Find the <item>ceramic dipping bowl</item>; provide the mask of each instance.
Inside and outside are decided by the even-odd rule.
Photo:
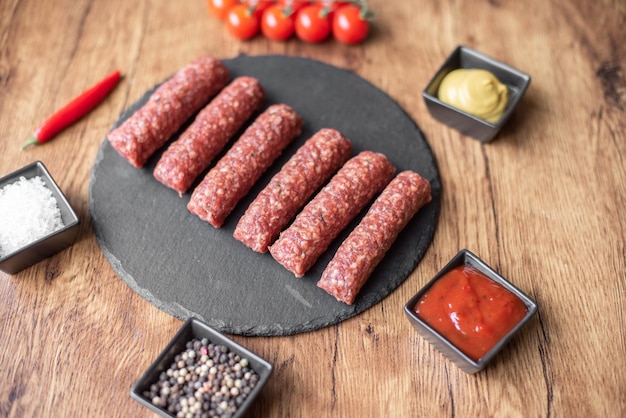
[[[248,363],[248,368],[255,372],[258,378],[255,385],[231,416],[235,418],[242,417],[253,403],[272,374],[273,366],[265,360],[229,338],[215,330],[197,318],[188,318],[165,348],[139,379],[135,382],[130,391],[131,397],[157,414],[163,417],[175,417],[176,413],[169,412],[166,406],[158,406],[154,404],[152,399],[147,398],[151,386],[157,383],[162,373],[166,373],[175,360],[176,356],[185,350],[189,342],[195,339],[199,340],[207,339],[209,343],[226,347],[227,351],[237,355],[242,359],[246,359]],[[197,361],[194,365],[200,365]]]
[[[47,189],[51,191],[55,199],[64,226],[20,248],[0,256],[0,270],[9,274],[14,274],[43,260],[57,253],[73,244],[78,234],[80,222],[79,218],[62,192],[44,165],[41,161],[36,161],[5,176],[0,179],[0,190],[16,182],[21,178],[29,179],[40,177]]]
[[[404,308],[405,314],[417,332],[425,339],[434,346],[446,357],[453,362],[466,373],[471,374],[481,371],[530,319],[536,314],[538,307],[534,301],[472,253],[464,248],[430,281],[407,302]],[[415,311],[415,307],[423,297],[440,279],[459,266],[470,266],[485,277],[503,288],[521,301],[527,312],[520,314],[521,318],[513,325],[511,329],[492,345],[490,349],[478,359],[471,357],[454,344],[435,328],[440,326],[421,318]]]
[[[484,143],[490,142],[507,122],[530,84],[531,79],[529,75],[466,46],[458,46],[446,60],[427,85],[422,94],[424,100],[431,115],[439,121],[455,129],[464,135],[472,137]],[[507,86],[509,93],[509,100],[504,112],[496,123],[491,123],[445,103],[438,98],[439,86],[446,75],[452,71],[459,68],[468,69],[483,69],[491,72],[499,81]]]

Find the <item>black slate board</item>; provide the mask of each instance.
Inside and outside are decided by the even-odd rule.
[[[186,207],[190,194],[182,196],[155,181],[151,174],[160,154],[156,155],[141,169],[135,169],[115,152],[105,138],[100,147],[91,172],[89,195],[90,212],[98,243],[113,268],[132,289],[155,306],[182,320],[194,315],[224,333],[261,336],[297,334],[335,324],[361,313],[383,299],[401,284],[418,264],[433,239],[439,214],[441,186],[436,162],[429,146],[417,125],[388,95],[355,74],[311,59],[282,56],[241,56],[223,60],[231,72],[231,78],[241,75],[257,76],[267,92],[266,105],[283,102],[291,106],[304,118],[303,132],[264,176],[246,198],[239,204],[221,229],[216,229],[188,212]],[[237,221],[253,198],[305,140],[322,127],[336,128],[353,142],[353,155],[363,150],[383,152],[399,170],[412,169],[431,181],[433,200],[414,217],[363,288],[352,307],[337,301],[315,285],[341,241],[356,224],[362,213],[301,280],[296,278],[266,254],[255,253],[231,237]],[[148,99],[152,89],[124,112],[113,126],[118,126]]]

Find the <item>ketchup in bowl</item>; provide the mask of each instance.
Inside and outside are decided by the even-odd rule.
[[[471,266],[461,265],[452,269],[442,276],[422,295],[412,309],[416,315],[474,361],[478,361],[516,326],[524,319],[527,313],[527,306],[515,295]]]

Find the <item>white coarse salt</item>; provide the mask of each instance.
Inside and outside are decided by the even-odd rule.
[[[7,255],[59,229],[64,226],[56,200],[51,190],[47,187],[39,175],[29,179],[22,176],[16,182],[7,185],[0,189],[0,257]]]

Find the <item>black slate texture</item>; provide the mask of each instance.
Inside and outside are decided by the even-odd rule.
[[[430,148],[418,126],[395,101],[378,88],[351,72],[312,59],[283,56],[241,56],[223,60],[231,72],[231,78],[241,75],[257,76],[267,93],[266,105],[286,102],[304,118],[303,132],[263,177],[229,217],[222,228],[216,229],[188,212],[186,208],[190,193],[180,198],[176,192],[158,183],[151,174],[161,152],[152,157],[142,169],[135,169],[116,153],[105,138],[97,154],[91,174],[89,190],[90,212],[98,243],[114,270],[139,295],[157,307],[183,320],[195,316],[222,332],[243,335],[265,336],[297,334],[339,323],[364,311],[383,299],[399,286],[416,267],[433,239],[440,210],[441,185],[437,165]],[[305,140],[323,127],[336,128],[353,142],[353,156],[365,149],[384,153],[399,171],[412,169],[431,181],[433,198],[411,221],[363,288],[352,307],[337,301],[315,285],[341,241],[357,223],[364,212],[340,236],[312,269],[301,279],[296,278],[266,254],[255,253],[232,237],[237,221],[253,198]],[[151,90],[121,114],[114,126],[118,125],[148,100]],[[398,306],[398,315],[402,315],[402,306]]]

